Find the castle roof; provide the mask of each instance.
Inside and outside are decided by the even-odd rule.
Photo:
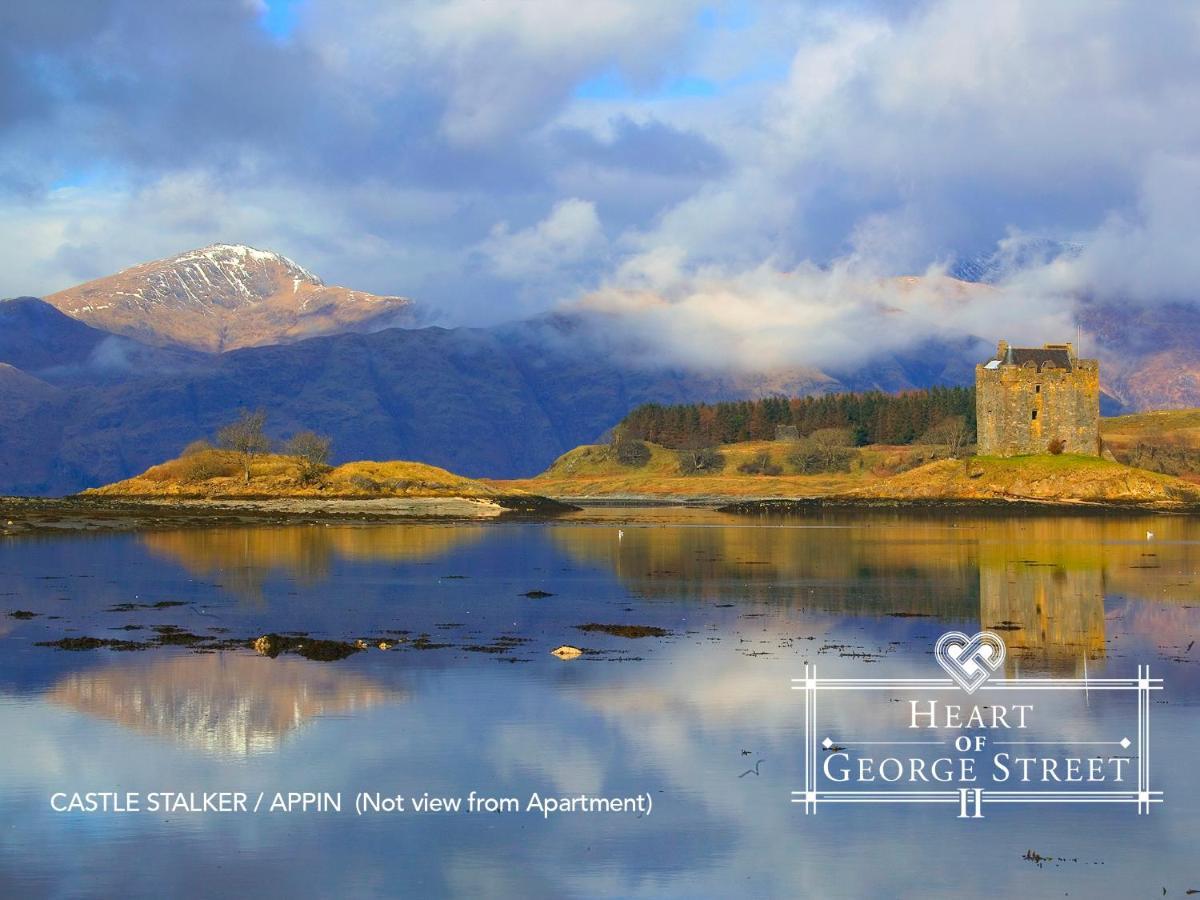
[[[1024,348],[1012,347],[1002,344],[996,356],[987,364],[987,368],[996,368],[1001,365],[1023,366],[1027,363],[1033,363],[1039,370],[1048,363],[1055,367],[1069,371],[1073,370],[1074,356],[1069,346],[1053,345],[1040,348]]]
[[[1040,370],[1047,361],[1056,367],[1068,370],[1072,370],[1072,359],[1068,350],[1064,348],[1010,348],[1007,355],[1006,364],[1023,365],[1028,362],[1033,362]]]

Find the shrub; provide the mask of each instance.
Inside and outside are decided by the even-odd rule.
[[[350,477],[349,482],[353,488],[362,493],[376,494],[381,493],[383,489],[383,485],[374,479],[364,475],[357,474]]]
[[[788,460],[798,474],[815,474],[850,471],[851,465],[858,455],[856,450],[844,444],[838,445],[827,439],[818,438],[819,432],[815,432],[809,438],[802,440],[795,451],[788,456]]]
[[[714,448],[708,447],[678,451],[679,470],[681,474],[687,475],[700,474],[713,474],[723,470],[726,462],[724,455]]]
[[[211,443],[204,439],[199,439],[191,442],[184,448],[180,456],[184,458],[211,451],[214,449]]]
[[[764,451],[757,454],[752,458],[738,465],[738,471],[744,474],[775,476],[782,474],[782,467],[772,462],[770,454]]]
[[[1065,441],[1059,437],[1049,441],[1048,448],[1049,453],[1055,455],[1059,455],[1063,453],[1065,449]]]
[[[870,469],[871,474],[876,477],[889,477],[916,468],[929,462],[938,456],[907,450],[889,453],[878,460]]]
[[[785,424],[776,424],[775,439],[778,442],[787,442],[794,443],[800,440],[799,428],[795,425]]]
[[[235,474],[238,468],[236,462],[227,455],[219,451],[210,448],[206,450],[198,450],[184,455],[180,475],[181,480],[187,483],[196,483],[219,477],[225,477]]]
[[[330,439],[310,431],[296,432],[283,449],[286,454],[295,458],[300,466],[300,480],[307,485],[320,481],[331,469],[328,463],[331,443]]]
[[[625,466],[634,467],[643,467],[651,460],[651,452],[647,444],[642,441],[634,439],[621,439],[615,443],[615,455],[618,463]]]

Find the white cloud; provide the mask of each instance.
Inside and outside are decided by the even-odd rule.
[[[927,339],[1000,334],[1015,340],[1041,340],[1047,334],[1072,334],[1069,309],[1061,304],[1047,304],[1043,296],[957,281],[934,267],[918,277],[884,277],[849,256],[824,269],[807,263],[787,272],[768,264],[736,271],[710,267],[694,271],[678,268],[679,254],[658,253],[627,266],[620,277],[583,300],[582,308],[607,314],[607,326],[638,346],[654,348],[654,359],[702,369],[711,368],[753,372],[805,365],[843,371]]]
[[[1081,235],[1082,250],[1041,265],[1013,271],[1008,279],[1013,288],[1066,297],[1085,297],[1104,301],[1149,302],[1196,302],[1200,297],[1200,254],[1196,250],[1196,237],[1200,232],[1200,156],[1157,157],[1148,163],[1134,211],[1109,215],[1098,227]]]
[[[525,229],[513,231],[507,222],[496,223],[480,248],[495,273],[505,279],[538,279],[563,273],[601,253],[606,244],[603,228],[593,203],[575,198],[558,202],[544,219]]]
[[[739,23],[735,3],[701,27],[698,2],[467,0],[359,3],[310,0],[286,46],[253,36],[257,23],[240,1],[214,32],[131,0],[121,15],[81,22],[75,39],[54,47],[54,29],[0,37],[0,65],[36,38],[60,79],[86,78],[94,56],[119,75],[100,84],[70,82],[14,104],[0,85],[0,185],[21,184],[22,197],[0,199],[0,295],[50,292],[82,278],[214,240],[237,240],[284,251],[332,281],[415,297],[459,323],[537,312],[584,294],[661,337],[672,353],[729,362],[830,360],[960,329],[982,334],[1059,327],[1079,295],[1154,301],[1196,298],[1198,213],[1188,201],[1200,191],[1200,10],[1186,4],[939,0],[921,4],[751,4]],[[1065,238],[1084,245],[1071,258],[1013,267],[1001,288],[956,306],[937,287],[914,291],[892,276],[930,271],[956,254],[1022,244],[1024,234]],[[78,187],[25,190],[71,169],[71,152],[113,174]],[[579,84],[612,70],[636,90],[602,101],[573,97]],[[721,86],[710,96],[673,96],[663,87],[679,75],[697,75]],[[681,172],[688,142],[711,152],[709,162]],[[780,71],[738,82],[764,57]],[[240,64],[213,68],[221,52]]]
[[[653,78],[692,24],[692,16],[703,4],[697,0],[671,0],[651,4],[630,0],[593,0],[578,5],[554,0],[424,0],[410,3],[347,4],[335,1],[315,5],[310,17],[315,26],[308,34],[342,75],[376,97],[404,91],[415,77],[425,80],[442,98],[436,126],[452,144],[469,147],[507,138],[540,125],[566,103],[576,83],[611,66],[619,68],[634,82]]]

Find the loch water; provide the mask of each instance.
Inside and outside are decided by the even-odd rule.
[[[955,897],[985,891],[992,896],[1157,897],[1200,889],[1200,539],[1200,520],[1186,517],[945,515],[887,512],[756,518],[683,508],[598,508],[546,522],[255,527],[13,537],[0,540],[0,897],[26,897],[393,896]],[[965,821],[954,804],[794,804],[814,738],[793,681],[809,667],[822,678],[943,678],[932,649],[943,632],[994,629],[1008,645],[1001,678],[1131,679],[1145,665],[1164,687],[1150,697],[1150,736],[1138,733],[1135,693],[1073,690],[1033,697],[1030,733],[1005,735],[1009,752],[1135,758],[1143,743],[1159,804],[996,804]],[[944,755],[957,734],[935,728],[940,744],[894,746],[907,696],[848,692],[821,697],[819,733],[854,757]],[[153,812],[55,811],[55,794],[204,794],[340,796],[342,808],[205,812],[181,803]],[[357,795],[517,798],[519,811],[355,813]],[[334,662],[258,654],[240,641],[267,633],[366,643],[366,649]],[[647,797],[650,813],[528,810],[532,797]],[[126,649],[65,650],[37,644],[70,636],[126,641]],[[1002,699],[983,692],[958,701],[990,707]],[[562,644],[584,650],[576,660],[551,655]],[[578,626],[636,626],[633,636]],[[171,633],[204,639],[162,646]]]

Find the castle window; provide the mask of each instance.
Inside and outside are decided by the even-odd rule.
[[[1033,410],[1031,416],[1031,420],[1036,420],[1038,415],[1037,410]]]
[[[1041,385],[1036,383],[1035,388],[1035,393],[1040,393],[1041,389]]]

